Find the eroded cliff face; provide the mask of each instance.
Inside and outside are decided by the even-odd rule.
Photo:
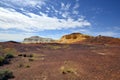
[[[56,41],[50,38],[45,38],[37,36],[33,36],[29,38],[25,38],[23,41],[23,43],[52,43]]]
[[[62,36],[60,40],[58,40],[58,43],[71,43],[83,41],[91,37],[91,36],[86,35],[79,33],[74,33],[70,34]]]
[[[103,35],[96,36],[96,37],[83,34],[79,33],[73,33],[71,34],[65,35],[60,38],[60,40],[58,40],[58,43],[63,43],[67,44],[65,43],[70,44],[77,44],[81,43],[88,44],[109,44],[116,45],[120,45],[120,38],[116,38],[107,36],[101,36]]]

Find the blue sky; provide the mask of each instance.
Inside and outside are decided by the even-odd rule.
[[[85,34],[91,35],[94,36],[100,35],[117,37],[120,38],[120,4],[119,6],[120,0],[0,0],[0,41],[9,41],[7,40],[21,41],[26,37],[34,36],[49,37],[53,38],[54,39],[59,39],[62,35],[71,33],[75,32],[79,32]]]

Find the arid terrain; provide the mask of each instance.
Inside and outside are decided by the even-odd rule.
[[[53,43],[33,44],[24,44],[11,41],[7,42],[2,42],[0,43],[1,49],[1,55],[5,54],[4,52],[10,52],[10,51],[14,54],[14,58],[10,59],[10,64],[7,64],[0,66],[0,70],[7,69],[12,71],[14,76],[14,78],[9,79],[12,80],[120,80],[120,46],[118,45],[110,45],[90,44],[63,44]],[[2,52],[2,48],[5,51],[3,52]]]

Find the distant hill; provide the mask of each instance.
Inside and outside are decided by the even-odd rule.
[[[117,38],[105,36],[100,35],[98,36],[92,36],[80,33],[70,33],[72,34],[63,35],[59,40],[55,40],[51,38],[45,38],[37,36],[33,36],[28,38],[25,38],[22,43],[59,43],[62,44],[60,43],[65,44],[109,44],[116,45],[120,45],[120,38]],[[14,43],[18,43],[19,42],[11,41],[6,42],[8,43],[12,43],[10,44]]]
[[[105,36],[100,35],[95,37],[93,36],[83,34],[79,33],[71,33],[73,34],[69,34],[62,36],[60,40],[58,40],[58,43],[65,43],[72,44],[77,43],[77,44],[81,43],[94,44],[114,44],[112,45],[116,44],[114,45],[120,45],[120,38],[117,38]]]
[[[100,36],[92,37],[91,37],[85,40],[84,42],[87,43],[100,44],[107,44],[120,45],[120,38],[117,38],[105,36],[99,35]]]
[[[81,34],[83,33],[71,33],[73,34],[69,34],[62,36],[60,40],[57,41],[60,43],[71,43],[80,42],[85,40],[91,37],[92,37],[92,36]]]
[[[33,36],[29,38],[25,38],[23,41],[23,43],[52,43],[56,40],[54,40],[50,38],[45,38],[37,36]]]

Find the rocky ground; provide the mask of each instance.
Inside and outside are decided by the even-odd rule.
[[[8,69],[12,71],[15,77],[12,79],[9,80],[120,80],[120,46],[110,45],[84,44],[53,44],[55,43],[49,44],[24,44],[12,42],[7,42],[5,43],[0,43],[0,44],[4,49],[7,48],[14,48],[16,51],[15,58],[12,59],[10,64],[0,66],[0,70],[4,69]]]

